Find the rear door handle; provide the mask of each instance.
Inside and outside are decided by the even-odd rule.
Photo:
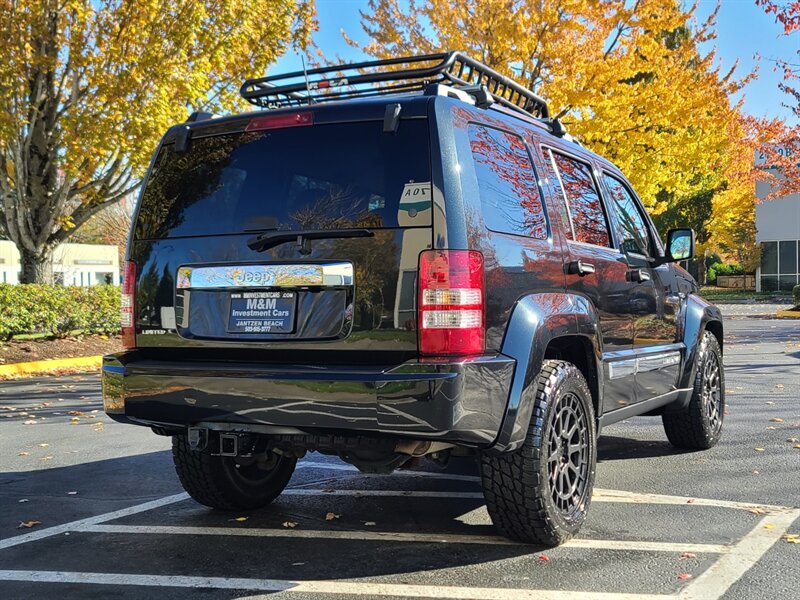
[[[578,261],[573,261],[567,264],[567,274],[576,274],[582,277],[591,274],[595,273],[595,267],[593,264],[585,262],[581,260],[576,260]]]
[[[666,295],[665,300],[666,304],[673,306],[680,306],[682,302],[683,296],[681,295]]]

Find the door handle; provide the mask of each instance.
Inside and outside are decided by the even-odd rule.
[[[651,280],[651,276],[649,272],[645,269],[635,269],[630,271],[629,272],[630,280],[634,282],[645,282]]]
[[[595,273],[595,267],[593,264],[585,262],[581,260],[576,260],[578,261],[573,261],[567,264],[567,274],[576,274],[582,277],[591,274]]]
[[[671,306],[680,306],[682,302],[682,295],[667,295],[665,298],[665,303]]]

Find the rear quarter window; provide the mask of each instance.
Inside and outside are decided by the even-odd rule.
[[[482,208],[483,218],[487,228],[493,231],[541,239],[548,238],[548,227],[541,195],[538,187],[536,174],[526,145],[521,137],[509,132],[477,124],[471,122],[465,131],[469,149],[462,147],[461,153],[469,152]],[[462,173],[462,177],[468,177],[468,173]]]
[[[383,134],[381,122],[327,124],[193,138],[186,152],[176,153],[172,145],[164,146],[157,157],[143,192],[135,230],[136,240],[239,233],[269,229],[293,230],[314,229],[339,229],[356,227],[385,228],[427,226],[431,223],[431,186],[429,138],[427,120],[403,120],[396,134]]]

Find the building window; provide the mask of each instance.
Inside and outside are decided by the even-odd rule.
[[[766,291],[791,291],[800,279],[800,250],[798,240],[784,240],[776,241],[762,242],[761,268],[760,276],[761,290]]]

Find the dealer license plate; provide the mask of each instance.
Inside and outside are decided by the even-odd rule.
[[[284,291],[259,291],[257,292],[236,292],[230,294],[230,309],[227,332],[232,333],[252,333],[257,334],[292,333],[294,329],[296,306],[296,293]]]

